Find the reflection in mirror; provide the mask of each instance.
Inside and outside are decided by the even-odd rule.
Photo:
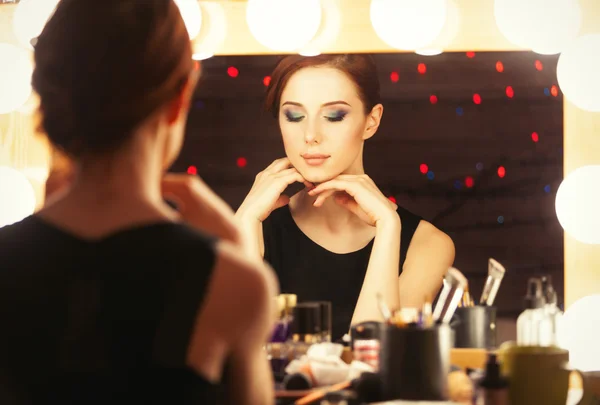
[[[506,267],[506,274],[496,300],[499,317],[514,320],[522,308],[528,277],[550,275],[562,304],[563,288],[563,235],[554,210],[554,196],[562,178],[562,98],[556,83],[556,56],[545,56],[527,52],[485,53],[446,53],[431,57],[408,54],[381,54],[373,56],[377,66],[383,110],[380,126],[364,143],[364,169],[381,192],[402,207],[430,222],[451,237],[456,249],[454,265],[467,276],[473,297],[479,299],[488,272],[488,258],[493,257]],[[324,133],[323,141],[342,145],[348,130],[331,133],[334,123],[310,126],[319,119],[338,119],[347,112],[347,106],[337,105],[326,111],[317,106],[331,92],[351,99],[355,94],[345,94],[335,83],[313,78],[295,83],[294,96],[303,98],[303,106],[292,105],[286,116],[290,120],[308,120],[296,127],[288,121],[279,120],[264,108],[266,90],[279,57],[269,56],[214,57],[203,62],[203,74],[190,112],[186,141],[181,155],[173,170],[197,173],[236,210],[251,188],[257,174],[286,154],[282,137],[300,137],[300,145],[307,141],[306,128],[317,128]],[[360,285],[348,285],[351,278],[322,274],[321,282],[333,293],[360,289]],[[353,243],[367,243],[375,233],[356,232]],[[302,225],[302,212],[293,217],[307,236],[313,236]],[[339,139],[326,139],[325,135],[333,133]],[[286,138],[286,145],[299,141]],[[421,267],[424,275],[432,270]],[[347,118],[353,119],[354,109]],[[323,181],[316,176],[312,181]]]

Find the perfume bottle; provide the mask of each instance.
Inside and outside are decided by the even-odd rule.
[[[301,303],[296,305],[293,311],[293,316],[291,330],[291,336],[288,340],[286,345],[286,350],[289,354],[291,359],[296,359],[305,355],[311,345],[322,342],[321,325],[321,305],[318,303]]]
[[[544,299],[541,280],[537,278],[529,278],[528,285],[527,294],[525,298],[525,310],[519,316],[517,320],[517,344],[523,346],[537,346],[546,340],[544,324],[547,319],[545,309],[546,300]],[[545,336],[540,336],[541,332]]]
[[[297,296],[293,294],[280,294],[276,299],[276,305],[278,313],[278,318],[269,342],[266,346],[267,357],[270,362],[274,377],[276,381],[281,381],[285,374],[285,368],[289,362],[290,355],[286,343],[289,339],[291,335],[292,313],[297,301]]]

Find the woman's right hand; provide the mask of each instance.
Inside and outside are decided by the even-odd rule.
[[[310,182],[306,181],[296,169],[291,167],[291,163],[288,158],[282,158],[275,161],[264,170],[257,175],[254,183],[250,191],[236,213],[236,216],[246,219],[255,219],[262,222],[269,216],[271,212],[289,203],[289,196],[282,194],[288,186],[296,182],[302,183],[308,188],[314,187]]]

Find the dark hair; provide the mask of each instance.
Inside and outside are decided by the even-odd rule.
[[[365,114],[369,113],[373,107],[381,102],[380,95],[380,88],[375,60],[369,54],[351,54],[329,55],[324,54],[313,57],[306,57],[299,55],[291,55],[283,57],[272,72],[265,103],[266,110],[272,113],[274,117],[278,118],[281,95],[290,77],[300,69],[308,67],[332,67],[345,73],[355,84],[365,108]]]
[[[194,67],[189,36],[177,6],[172,0],[62,0],[38,39],[35,48],[35,69],[32,81],[33,87],[40,97],[41,128],[54,146],[75,158],[114,151],[124,144],[141,123],[182,89]]]

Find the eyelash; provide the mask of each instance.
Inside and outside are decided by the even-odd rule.
[[[334,117],[323,117],[325,118],[330,122],[339,122],[343,121],[347,113],[341,113]],[[304,120],[304,116],[294,117],[290,114],[286,112],[287,113],[284,113],[288,122],[298,122],[302,121],[303,118]]]

